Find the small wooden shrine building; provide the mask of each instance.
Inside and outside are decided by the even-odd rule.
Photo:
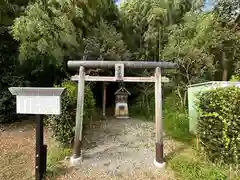
[[[118,119],[125,119],[129,118],[128,109],[128,96],[132,94],[126,89],[127,88],[122,87],[116,91],[115,94],[116,99],[115,100],[115,117]]]

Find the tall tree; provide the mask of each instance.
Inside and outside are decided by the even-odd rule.
[[[214,34],[210,25],[215,21],[214,16],[202,15],[198,13],[188,13],[184,18],[184,23],[177,25],[173,26],[170,32],[169,40],[163,52],[164,58],[166,60],[176,62],[179,66],[175,73],[177,74],[172,74],[175,85],[177,88],[177,93],[182,100],[182,104],[186,104],[186,93],[187,85],[193,84],[207,79],[207,75],[211,75],[214,74],[214,62],[213,57],[208,51],[208,47],[206,46],[211,46],[211,39],[213,38]]]
[[[9,121],[16,118],[14,115],[16,115],[15,104],[15,99],[11,94],[8,89],[11,86],[24,86],[25,80],[24,82],[23,76],[19,72],[19,65],[17,57],[18,51],[18,44],[11,36],[8,31],[13,22],[14,18],[20,15],[21,13],[28,4],[28,0],[15,0],[9,1],[5,0],[1,0],[0,3],[0,123],[3,122]]]
[[[12,25],[14,19],[20,15],[22,13],[29,2],[29,0],[14,0],[10,1],[6,0],[2,0],[1,2],[0,0],[0,34],[4,32],[2,31],[7,31],[9,26]]]
[[[55,0],[49,0],[46,5],[41,2],[43,1],[38,1],[28,6],[24,15],[16,19],[12,28],[13,37],[20,42],[20,57],[23,59],[33,58],[39,55],[50,57],[50,59],[63,60],[65,56],[72,57],[77,55],[79,50],[83,48],[83,38],[91,34],[92,30],[98,26],[99,22],[105,21],[117,25],[118,13],[116,6],[112,0],[95,0],[91,1],[69,0],[63,0],[59,1]]]
[[[181,1],[173,0],[162,0],[158,1],[154,0],[132,0],[126,1],[121,5],[121,14],[124,18],[124,23],[126,26],[128,32],[123,33],[126,37],[130,37],[129,33],[132,37],[130,42],[126,41],[129,46],[136,51],[136,58],[153,60],[157,60],[161,59],[162,55],[162,51],[167,41],[168,35],[168,27],[174,24],[181,22],[184,14],[192,9],[192,1],[186,0],[179,0]],[[135,47],[133,47],[132,42],[135,42]]]
[[[221,60],[221,64],[223,71],[222,80],[227,81],[230,73],[233,71],[233,66],[238,67],[239,62],[238,57],[237,58],[239,52],[238,43],[236,39],[237,37],[238,39],[239,35],[240,11],[240,2],[237,0],[218,0],[216,4],[214,11],[218,15],[219,19],[222,23],[221,24],[223,31],[228,33],[228,38],[225,38],[224,42],[222,43],[221,50],[220,56]],[[235,36],[235,40],[231,39],[230,37],[234,38],[234,34]]]

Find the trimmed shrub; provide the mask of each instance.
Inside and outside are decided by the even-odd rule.
[[[76,114],[77,100],[77,85],[75,82],[71,81],[64,81],[61,85],[56,87],[64,87],[66,88],[66,92],[63,96],[61,102],[62,107],[60,115],[53,115],[47,116],[46,124],[52,129],[53,133],[53,135],[56,139],[58,141],[65,146],[69,145],[73,139],[74,137],[74,131]],[[85,85],[84,104],[84,124],[87,124],[91,118],[92,118],[95,111],[95,100],[92,92],[89,85]]]
[[[225,88],[220,88],[212,90],[205,92],[200,95],[200,101],[198,105],[199,112],[198,129],[198,133],[200,140],[200,142],[209,159],[214,162],[221,162],[229,164],[232,163],[239,163],[240,157],[240,88],[236,87],[227,87]]]

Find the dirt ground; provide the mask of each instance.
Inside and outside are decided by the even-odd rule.
[[[114,120],[114,119],[96,123],[94,126],[84,137],[85,145],[84,143],[83,160],[82,165],[77,169],[69,168],[66,174],[56,177],[57,180],[90,180],[127,179],[148,180],[152,179],[171,180],[175,179],[173,171],[168,168],[164,171],[161,171],[155,167],[153,163],[155,155],[155,127],[153,122],[146,122],[134,119],[126,120]],[[4,131],[0,131],[0,180],[26,180],[34,176],[34,165],[35,161],[34,157],[35,149],[35,127],[34,122],[26,124],[14,124],[13,126],[5,128]],[[178,150],[182,145],[168,137],[165,136],[164,141],[164,153],[166,157],[170,156],[173,152]],[[45,130],[45,139],[48,143],[50,138],[48,130]]]
[[[0,126],[0,180],[26,180],[30,179],[34,176],[35,154],[35,120],[25,120],[27,121],[15,123],[9,126]],[[45,142],[49,141],[49,134],[47,130],[45,130]]]

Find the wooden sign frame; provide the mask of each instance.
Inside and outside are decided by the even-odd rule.
[[[47,156],[47,145],[44,144],[43,123],[43,114],[50,114],[59,115],[61,112],[61,102],[60,97],[65,90],[65,88],[52,88],[32,87],[10,87],[9,90],[12,94],[16,96],[17,102],[16,108],[18,114],[36,114],[36,141],[35,164],[35,180],[42,180],[46,174]]]

